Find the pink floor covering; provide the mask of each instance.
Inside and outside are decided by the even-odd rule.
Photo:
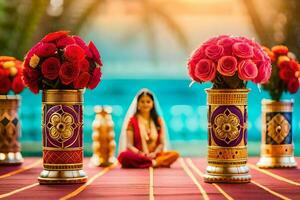
[[[9,199],[109,199],[131,200],[148,199],[167,199],[171,200],[182,199],[186,200],[193,199],[253,199],[257,200],[262,199],[300,199],[300,169],[270,169],[263,171],[251,168],[252,182],[247,184],[210,184],[204,183],[201,174],[205,172],[206,162],[204,158],[180,158],[171,168],[147,169],[121,169],[119,165],[109,169],[93,167],[88,164],[89,159],[85,159],[85,170],[89,177],[89,184],[61,185],[38,185],[37,178],[42,169],[42,164],[40,158],[25,158],[24,165],[10,167],[0,166],[0,198]],[[249,158],[249,164],[255,164],[259,158]],[[299,164],[300,159],[296,158]],[[192,165],[196,166],[196,170],[193,166]]]

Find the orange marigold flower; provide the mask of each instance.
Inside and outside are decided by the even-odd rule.
[[[288,47],[287,47],[283,45],[277,45],[273,47],[271,48],[273,49],[271,49],[274,54],[279,55],[287,55],[288,53]]]

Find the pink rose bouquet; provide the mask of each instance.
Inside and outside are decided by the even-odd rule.
[[[271,62],[269,57],[263,50],[261,46],[257,43],[244,37],[234,37],[223,35],[221,36],[215,37],[203,43],[199,48],[194,51],[188,61],[188,68],[189,74],[193,81],[202,83],[203,82],[211,81],[213,84],[213,88],[218,89],[230,89],[245,88],[248,80],[258,84],[263,84],[267,82],[271,75]]]
[[[284,92],[288,92],[292,94],[297,92],[300,86],[300,65],[296,59],[295,61],[295,56],[291,53],[289,51],[287,47],[282,45],[276,45],[270,49],[265,47],[264,46],[264,51],[268,54],[272,61],[272,72],[271,77],[268,83],[263,85],[263,89],[269,92],[273,100],[279,101],[283,93]]]
[[[100,55],[96,47],[92,41],[87,45],[80,37],[69,35],[69,31],[57,31],[59,32],[48,33],[42,40],[32,47],[25,56],[23,72],[23,79],[25,83],[33,93],[37,93],[43,89],[81,89],[85,88],[94,89],[100,81],[102,64]]]

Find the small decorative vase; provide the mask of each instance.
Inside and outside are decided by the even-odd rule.
[[[22,164],[23,160],[21,153],[20,154],[21,146],[19,140],[21,134],[20,130],[20,126],[18,114],[18,110],[20,102],[20,96],[16,95],[0,95],[0,165],[17,165]]]
[[[42,121],[43,143],[43,165],[44,169],[41,173],[38,179],[41,184],[62,184],[83,183],[87,181],[87,177],[84,171],[82,170],[83,166],[83,115],[82,111],[83,97],[83,90],[44,90],[42,96]]]
[[[95,120],[93,122],[93,155],[91,159],[91,163],[96,166],[108,166],[114,163],[116,160],[115,155],[114,157],[116,147],[115,138],[114,127],[114,123],[111,116],[112,108],[109,106],[95,106],[94,110],[96,114]]]
[[[250,182],[251,177],[248,173],[249,169],[246,165],[248,156],[247,149],[247,95],[249,91],[248,89],[206,89],[208,96],[208,165],[206,169],[206,173],[204,176],[204,181],[211,183],[215,182],[236,183],[245,183]]]
[[[257,164],[258,167],[265,168],[283,168],[296,167],[297,165],[294,156],[294,149],[292,137],[292,122],[293,100],[283,101],[262,100],[262,133],[261,154],[259,162]]]

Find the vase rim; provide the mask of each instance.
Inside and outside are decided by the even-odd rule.
[[[19,95],[0,95],[0,99],[3,100],[3,99],[12,100],[20,100],[21,98],[21,96]]]
[[[223,93],[238,92],[243,92],[247,93],[251,91],[251,90],[247,88],[243,89],[216,89],[208,88],[204,90],[207,92],[213,92],[220,93],[225,92]]]
[[[266,99],[264,98],[260,101],[263,103],[294,103],[294,99],[284,99],[277,101],[278,100]]]

